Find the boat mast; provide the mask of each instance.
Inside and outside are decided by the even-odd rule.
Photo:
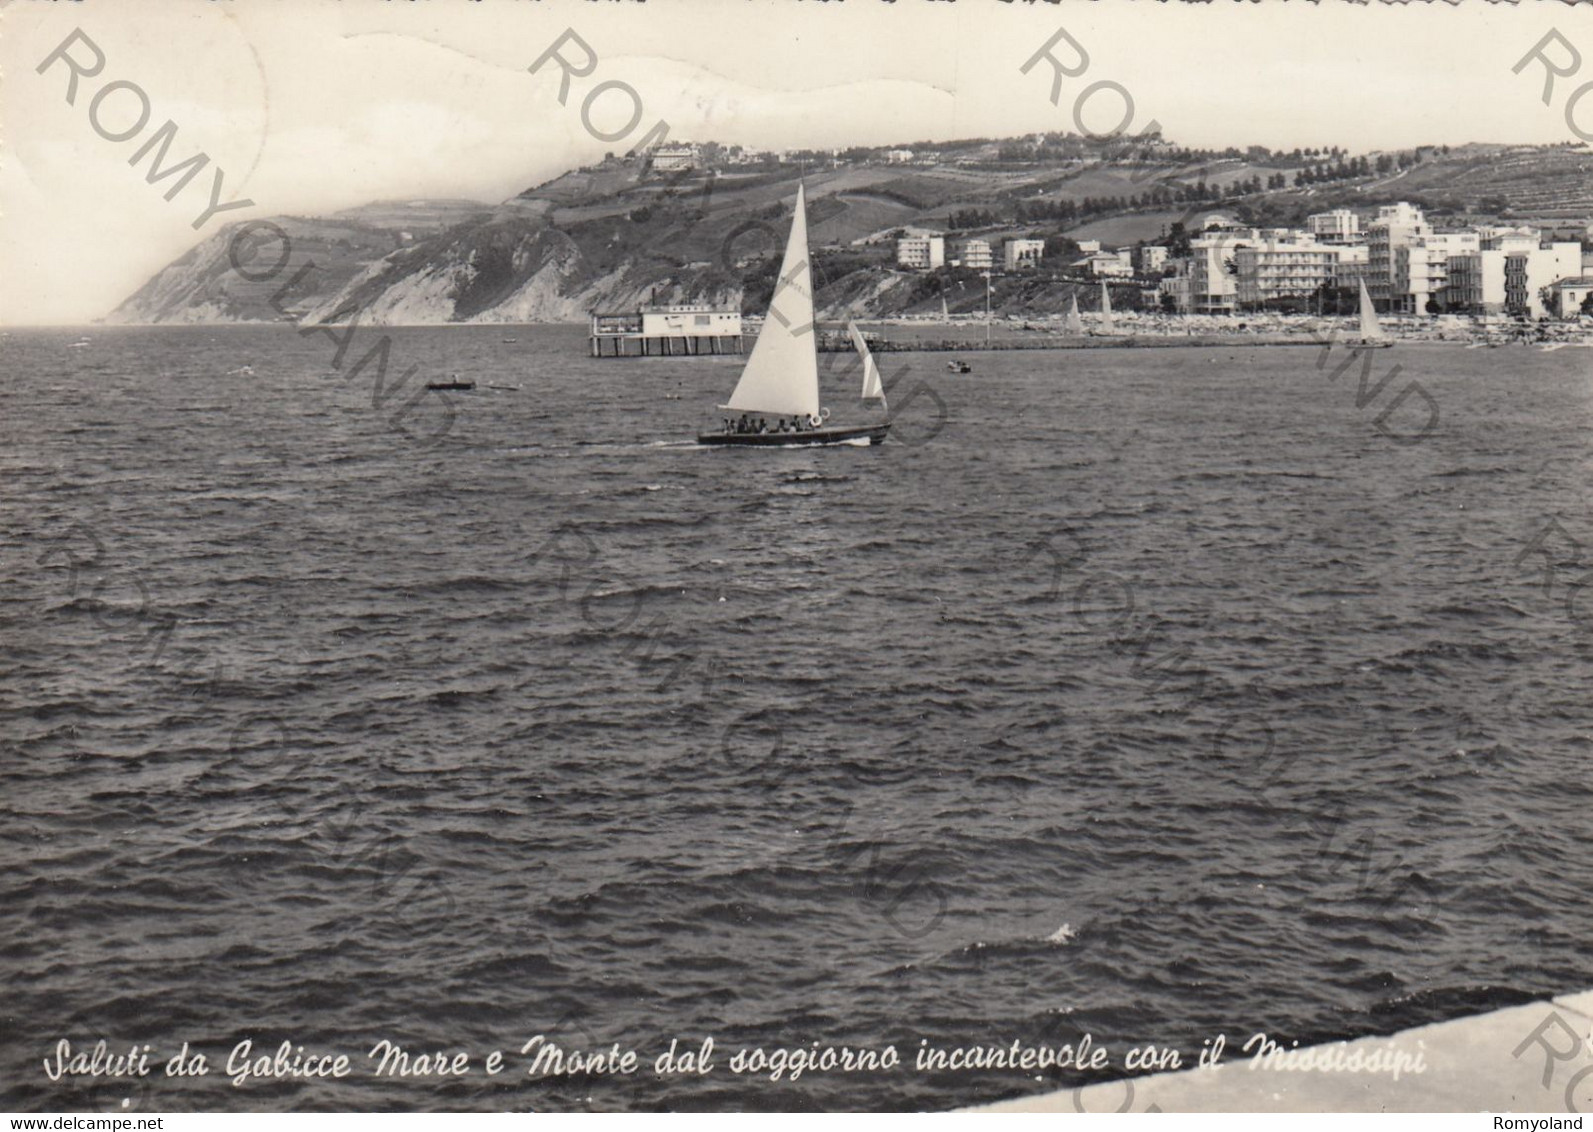
[[[985,345],[988,350],[991,343],[991,273],[989,269],[982,273],[986,282],[985,323]]]

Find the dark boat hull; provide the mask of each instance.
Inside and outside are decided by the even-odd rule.
[[[818,428],[798,432],[748,433],[712,433],[699,436],[698,442],[705,445],[757,447],[805,447],[855,443],[864,439],[871,445],[881,444],[890,428],[889,422],[883,424],[843,428]]]

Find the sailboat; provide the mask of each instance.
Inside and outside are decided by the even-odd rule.
[[[1084,331],[1083,323],[1079,312],[1076,294],[1072,294],[1070,298],[1069,310],[1066,315],[1064,326],[1065,332],[1069,335],[1082,335]]]
[[[1358,347],[1371,348],[1388,348],[1394,344],[1383,333],[1371,298],[1364,279],[1360,283],[1359,310],[1359,338],[1352,343]]]
[[[855,321],[848,321],[848,332],[852,342],[863,364],[863,378],[860,398],[863,402],[878,401],[881,408],[888,410],[880,372],[867,345],[867,342]]]
[[[1101,284],[1101,320],[1100,333],[1104,335],[1116,334],[1110,302],[1108,287],[1104,279]]]
[[[812,279],[809,261],[804,188],[799,184],[792,224],[768,313],[750,356],[730,399],[719,409],[738,414],[724,419],[722,431],[698,436],[701,444],[771,447],[882,443],[890,427],[890,422],[854,427],[827,427],[829,410],[820,406]],[[873,364],[859,333],[852,338],[865,354],[864,393],[868,392],[869,366]]]

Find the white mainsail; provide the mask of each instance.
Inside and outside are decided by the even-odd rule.
[[[1375,310],[1364,279],[1360,283],[1359,332],[1363,339],[1380,339],[1383,335]]]
[[[820,414],[820,403],[811,272],[809,264],[804,189],[799,185],[793,222],[768,313],[743,373],[724,409],[771,415],[815,417]]]
[[[1108,288],[1104,279],[1101,285],[1101,307],[1102,311],[1101,328],[1101,334],[1115,334],[1115,329],[1110,302]]]
[[[1077,302],[1076,293],[1070,296],[1070,304],[1065,321],[1065,332],[1071,335],[1083,334],[1084,329]]]
[[[886,401],[880,373],[862,333],[854,320],[848,323],[848,331],[854,346],[862,361],[864,369],[861,396],[863,401],[878,400],[884,408]]]

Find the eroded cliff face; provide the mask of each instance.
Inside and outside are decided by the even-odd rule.
[[[616,258],[607,247],[595,262],[577,237],[551,226],[544,212],[518,208],[490,211],[420,239],[394,216],[387,224],[294,218],[234,225],[217,233],[159,272],[106,319],[117,323],[300,322],[309,324],[346,322],[357,313],[362,324],[583,322],[594,309],[627,310],[647,302],[706,301],[739,305],[743,288],[713,277],[709,264],[686,267],[657,256],[629,253]],[[288,234],[286,244],[267,223]]]

